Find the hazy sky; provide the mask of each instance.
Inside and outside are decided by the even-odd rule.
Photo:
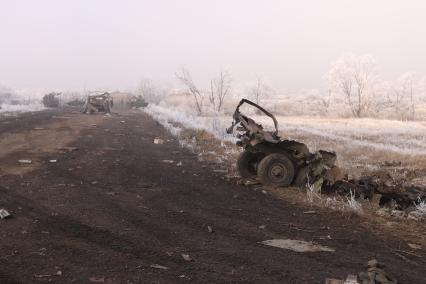
[[[133,89],[141,77],[150,77],[160,82],[176,84],[174,73],[184,64],[191,72],[197,83],[206,86],[210,78],[222,70],[230,70],[236,83],[246,83],[254,80],[257,75],[261,75],[275,87],[291,89],[306,88],[320,88],[324,83],[322,77],[329,68],[331,62],[347,51],[359,54],[369,53],[375,56],[381,68],[381,73],[387,80],[392,80],[405,71],[414,71],[426,76],[426,1],[418,0],[395,1],[389,0],[268,0],[259,1],[239,0],[143,0],[135,1],[115,0],[0,0],[0,83],[15,88],[52,88],[56,89],[109,88]]]

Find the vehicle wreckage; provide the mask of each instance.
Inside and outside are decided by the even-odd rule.
[[[257,104],[247,99],[242,99],[234,112],[232,125],[227,129],[227,133],[232,134],[236,129],[238,140],[237,145],[245,149],[238,158],[237,163],[237,169],[242,178],[252,178],[257,176],[261,183],[265,185],[278,186],[286,187],[291,185],[298,186],[304,186],[308,183],[321,185],[325,178],[329,176],[328,172],[337,169],[335,165],[336,157],[336,153],[322,150],[314,153],[311,153],[306,145],[297,141],[291,140],[283,140],[278,135],[278,122],[272,114]],[[274,126],[274,131],[267,131],[262,126],[244,114],[240,112],[240,107],[245,103],[254,107],[272,119]]]
[[[57,93],[53,92],[43,96],[42,101],[44,106],[47,107],[52,108],[56,108],[60,106],[60,99],[61,93]]]
[[[378,176],[374,174],[357,179],[345,178],[336,164],[336,153],[322,150],[311,153],[306,145],[298,141],[281,139],[278,135],[278,121],[272,114],[257,104],[247,99],[241,99],[234,112],[232,125],[226,130],[229,135],[237,131],[237,146],[244,148],[237,160],[236,164],[239,175],[244,178],[257,178],[263,185],[279,187],[295,186],[300,187],[313,187],[317,191],[327,194],[335,194],[355,197],[361,199],[372,199],[375,194],[380,194],[379,206],[400,210],[412,208],[414,204],[426,201],[426,189],[413,186],[405,186],[401,184],[395,184],[389,185],[390,175]],[[274,131],[267,131],[260,125],[240,111],[240,107],[245,103],[254,107],[259,111],[272,119],[274,126]]]
[[[85,103],[83,107],[83,113],[88,113],[90,114],[102,112],[100,113],[110,113],[113,106],[113,100],[111,95],[107,92],[104,93],[97,94],[93,94],[89,95],[88,96]]]

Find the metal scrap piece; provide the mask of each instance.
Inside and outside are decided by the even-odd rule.
[[[0,219],[5,219],[11,217],[11,215],[8,211],[4,209],[0,209]]]
[[[268,240],[260,242],[262,244],[275,247],[291,250],[297,252],[333,252],[336,251],[332,248],[316,244],[311,243],[313,242],[308,242],[299,240],[285,239],[275,239],[271,240]]]

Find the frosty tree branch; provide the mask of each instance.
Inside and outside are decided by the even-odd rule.
[[[197,88],[189,72],[186,68],[182,67],[180,73],[176,73],[176,77],[180,80],[180,82],[184,84],[193,97],[197,110],[198,115],[202,114],[202,104],[204,97],[203,93]]]

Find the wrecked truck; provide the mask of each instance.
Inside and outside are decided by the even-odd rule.
[[[42,101],[44,106],[50,108],[56,108],[60,106],[60,99],[61,93],[57,93],[53,92],[43,96]]]
[[[312,154],[306,145],[297,141],[281,139],[278,135],[278,122],[272,114],[257,104],[247,99],[242,99],[237,106],[233,116],[233,121],[231,126],[226,130],[228,134],[236,133],[238,139],[237,146],[244,148],[239,156],[236,164],[238,172],[242,178],[258,178],[262,184],[272,186],[287,187],[292,185],[300,187],[304,187],[308,184],[316,184],[319,188],[328,176],[328,172],[335,169],[336,153],[321,150]],[[272,119],[274,126],[274,131],[266,131],[262,126],[241,112],[240,107],[244,104],[248,104],[255,108],[260,112]]]
[[[83,113],[87,113],[91,114],[96,113],[110,113],[113,106],[113,100],[111,95],[107,92],[104,93],[97,94],[93,94],[89,95],[88,96],[85,103],[83,107]]]

